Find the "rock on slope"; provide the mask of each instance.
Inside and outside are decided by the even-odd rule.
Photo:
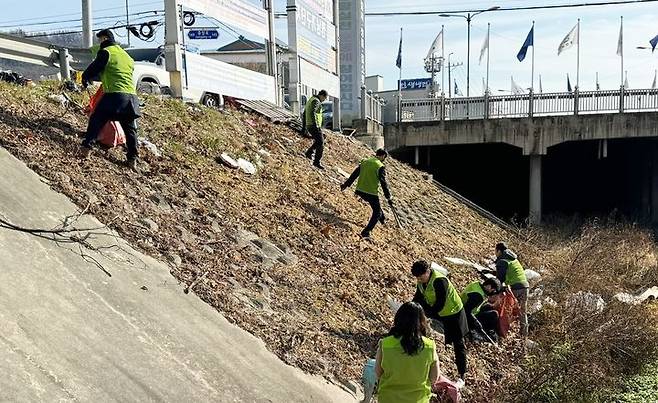
[[[47,102],[49,87],[21,88],[0,83],[0,144],[22,160],[80,206],[90,205],[88,210],[146,253],[171,261],[171,274],[186,286],[193,283],[193,292],[234,322],[266,341],[269,348],[284,360],[307,371],[345,379],[358,379],[364,359],[373,354],[377,339],[386,332],[393,318],[384,299],[388,295],[401,300],[411,298],[415,284],[408,271],[412,262],[419,258],[441,261],[443,256],[455,256],[477,260],[491,253],[492,244],[509,235],[422,178],[421,173],[393,160],[387,163],[388,178],[406,229],[398,230],[387,207],[389,223],[374,230],[374,243],[359,241],[358,234],[369,216],[369,208],[348,191],[340,193],[339,184],[361,159],[373,153],[365,147],[340,136],[328,134],[324,173],[313,169],[302,155],[309,142],[284,127],[272,125],[260,117],[233,110],[224,113],[156,98],[147,98],[139,133],[159,148],[161,158],[143,148],[139,174],[127,170],[120,164],[124,157],[117,149],[108,153],[96,151],[90,159],[82,162],[75,154],[87,120],[72,109]],[[489,346],[472,347],[470,362],[474,375],[470,397],[485,400],[499,379],[499,370],[487,361],[494,352]],[[215,162],[222,152],[253,161],[261,160],[262,166],[255,175],[248,175]],[[461,288],[477,277],[465,268],[453,267],[453,281]],[[456,375],[450,351],[441,350],[443,371]]]

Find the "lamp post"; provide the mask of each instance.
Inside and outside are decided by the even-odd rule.
[[[482,10],[472,14],[468,13],[467,15],[457,14],[441,14],[438,16],[447,18],[452,17],[459,17],[464,18],[467,22],[467,89],[467,97],[471,96],[470,95],[470,40],[471,22],[472,18],[478,15],[488,11],[492,11],[496,10],[500,8],[500,6],[494,6],[484,10]]]

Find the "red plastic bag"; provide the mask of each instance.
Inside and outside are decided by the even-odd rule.
[[[500,337],[505,337],[509,331],[512,322],[516,320],[519,315],[519,306],[516,299],[511,291],[507,291],[499,296],[499,300],[493,305],[499,315],[499,320],[498,324]]]
[[[125,134],[119,122],[115,121],[110,121],[103,127],[97,138],[97,142],[104,148],[113,148],[119,145],[122,145],[126,143],[126,139]],[[90,99],[89,104],[85,110],[88,116],[92,114],[96,108],[104,94],[101,86],[97,91]]]

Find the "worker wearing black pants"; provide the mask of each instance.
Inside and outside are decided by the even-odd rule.
[[[473,332],[477,331],[482,333],[499,335],[498,327],[499,318],[498,314],[491,305],[487,303],[489,296],[495,295],[501,292],[502,288],[500,281],[493,277],[485,279],[482,283],[476,281],[468,284],[460,295],[471,333],[471,337],[473,337]]]
[[[355,193],[362,199],[369,204],[372,210],[372,214],[370,219],[365,228],[363,229],[362,234],[369,234],[374,228],[379,221],[383,225],[385,222],[385,216],[383,210],[381,206],[379,197],[374,195],[368,194],[357,190]]]
[[[358,196],[369,204],[372,210],[372,214],[368,223],[361,233],[361,237],[368,239],[377,222],[384,224],[385,218],[380,202],[378,193],[380,184],[390,206],[392,206],[393,200],[389,190],[386,178],[386,172],[384,162],[389,154],[383,149],[378,149],[373,157],[361,161],[359,165],[353,172],[346,182],[341,187],[341,192],[348,188],[358,179],[356,193]]]
[[[324,150],[324,135],[319,127],[315,126],[308,126],[307,129],[314,141],[310,147],[305,154],[308,159],[314,158],[314,165],[322,170],[321,161]]]
[[[136,119],[140,116],[139,101],[136,95],[121,93],[112,93],[108,94],[104,94],[96,108],[89,119],[86,136],[83,142],[84,147],[90,148],[107,122],[114,121],[119,121],[126,137],[127,155],[127,160],[131,161],[136,159],[138,155],[137,142],[137,123]]]

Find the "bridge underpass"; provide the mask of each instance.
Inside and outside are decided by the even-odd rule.
[[[542,157],[542,207],[544,216],[605,216],[612,213],[648,224],[658,223],[658,139],[648,138],[644,139],[619,139],[607,141],[607,151],[602,146],[602,141],[569,142],[550,147],[546,155]],[[416,149],[419,153],[418,167],[434,175],[434,178],[500,217],[509,221],[523,222],[529,215],[530,156],[524,156],[520,148],[505,144],[479,144],[418,147],[406,147],[393,152],[394,157],[415,165]]]
[[[431,119],[426,109],[421,113],[414,113],[415,101],[403,101],[402,122],[386,126],[386,146],[394,155],[435,175],[436,179],[503,218],[539,223],[544,214],[604,215],[615,212],[631,219],[658,224],[658,112],[658,90],[638,90],[629,98],[626,89],[616,93],[602,92],[600,100],[591,94],[583,106],[578,94],[558,94],[562,105],[554,111],[537,103],[532,94],[514,97],[514,102],[530,103],[524,108],[493,102],[487,97],[466,99],[475,106],[460,109],[446,104],[444,99],[432,100]],[[472,116],[456,115],[455,111],[476,111]],[[562,107],[567,97],[571,97],[571,110]],[[626,104],[633,106],[630,113],[623,108]],[[538,116],[532,112],[538,109],[545,111]],[[549,99],[551,94],[544,94],[543,100]],[[592,105],[602,105],[599,112]],[[613,105],[609,99],[618,99]]]

